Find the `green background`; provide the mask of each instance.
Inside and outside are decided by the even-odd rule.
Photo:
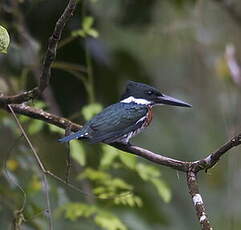
[[[241,130],[240,101],[240,85],[234,82],[228,67],[225,54],[227,46],[231,44],[235,47],[237,62],[241,61],[241,22],[218,1],[164,0],[115,0],[97,0],[95,1],[80,1],[73,17],[66,26],[63,35],[63,40],[70,38],[72,32],[81,29],[79,36],[58,50],[56,60],[61,67],[53,66],[49,90],[52,96],[48,95],[30,103],[31,106],[39,106],[50,112],[61,115],[81,124],[88,118],[103,107],[118,101],[127,80],[140,81],[154,86],[164,93],[188,102],[194,106],[190,109],[164,106],[154,108],[154,121],[145,131],[133,139],[133,143],[147,149],[167,156],[186,161],[198,160],[215,150]],[[159,172],[162,185],[154,186],[152,182],[143,179],[132,164],[144,163],[146,167],[154,164],[138,158],[133,160],[127,153],[114,153],[124,155],[123,159],[116,158],[108,167],[100,169],[110,175],[120,178],[133,187],[134,194],[141,198],[143,203],[141,207],[129,205],[118,205],[109,200],[101,200],[94,198],[92,189],[97,185],[92,180],[78,181],[77,176],[88,168],[99,169],[103,156],[109,152],[105,159],[110,160],[113,150],[103,150],[104,146],[84,144],[73,148],[81,153],[74,157],[69,180],[84,191],[85,195],[73,190],[49,177],[49,191],[55,229],[102,229],[113,230],[118,229],[112,219],[107,223],[107,227],[102,227],[93,221],[93,216],[85,218],[81,217],[71,221],[63,213],[58,214],[59,208],[70,202],[96,206],[113,214],[123,222],[127,229],[134,230],[187,230],[200,229],[187,188],[184,174],[162,166],[155,166],[154,173]],[[53,30],[55,22],[62,12],[67,1],[59,0],[27,0],[19,2],[19,10],[28,31],[19,32],[13,13],[7,11],[8,3],[4,0],[0,6],[0,24],[7,28],[11,38],[11,43],[7,55],[0,55],[0,92],[10,95],[36,86],[36,77],[41,69],[39,65],[46,50],[48,38]],[[27,219],[21,229],[47,229],[47,222],[44,212],[45,206],[45,196],[41,189],[41,176],[32,154],[23,138],[16,140],[20,133],[12,117],[4,111],[0,111],[0,159],[1,164],[0,185],[0,229],[8,229],[13,219],[14,211],[21,207],[23,195],[15,183],[20,184],[27,196],[24,214]],[[241,161],[240,148],[230,150],[217,165],[206,173],[202,172],[198,175],[200,190],[207,208],[207,212],[214,229],[224,230],[241,229]],[[45,124],[22,118],[22,123],[44,164],[50,171],[64,179],[66,170],[66,159],[68,148],[56,141],[62,134],[52,130]],[[78,77],[63,67],[63,62],[77,65],[80,70]],[[87,15],[94,20],[92,25],[83,30],[84,22],[88,24]],[[233,0],[235,12],[240,12],[241,4]],[[24,41],[24,35],[31,35],[31,43]],[[120,195],[122,188],[115,193]],[[86,76],[85,71],[91,69]]]

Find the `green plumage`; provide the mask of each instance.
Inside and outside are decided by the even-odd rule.
[[[69,136],[60,139],[61,142],[66,142],[72,140],[72,139],[83,138],[87,139],[90,143],[95,143],[102,142],[109,143],[113,142],[118,141],[129,134],[129,133],[134,132],[140,128],[141,128],[144,122],[144,119],[138,122],[141,118],[145,117],[148,112],[148,107],[145,105],[141,105],[134,103],[124,103],[120,102],[109,106],[90,120],[91,121],[87,122],[81,130]]]

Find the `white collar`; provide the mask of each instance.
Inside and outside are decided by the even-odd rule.
[[[132,96],[129,97],[122,100],[120,101],[123,103],[129,103],[133,102],[137,104],[146,105],[150,105],[151,103],[151,102],[145,99],[137,98],[136,98]]]

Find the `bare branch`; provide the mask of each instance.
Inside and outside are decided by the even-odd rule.
[[[48,85],[51,74],[50,69],[51,71],[51,65],[55,59],[57,47],[62,34],[63,29],[65,25],[73,14],[74,11],[76,7],[77,1],[75,0],[69,0],[69,2],[63,13],[56,23],[52,36],[49,39],[47,51],[44,58],[43,64],[43,68],[42,73],[40,77],[39,88],[39,93],[42,93]]]
[[[192,170],[195,172],[197,172],[204,169],[206,171],[211,168],[220,160],[221,156],[228,152],[232,148],[241,144],[241,133],[232,138],[232,139],[219,148],[214,152],[210,154],[205,158],[195,162],[192,162]]]
[[[53,230],[52,212],[51,211],[49,195],[48,187],[48,183],[46,175],[46,171],[44,166],[41,161],[36,151],[26,133],[19,121],[16,115],[11,106],[12,105],[8,105],[9,109],[13,116],[18,126],[27,142],[30,148],[34,155],[36,161],[42,174],[43,179],[42,181],[43,185],[43,189],[46,196],[47,210],[47,215],[49,226],[49,230]]]
[[[68,144],[67,151],[67,155],[66,164],[67,164],[65,175],[66,176],[65,180],[68,185],[70,174],[70,172],[72,165],[71,157],[70,152],[70,147]],[[66,129],[65,130],[65,136],[66,136],[70,135],[71,131],[71,126],[70,126]]]
[[[212,230],[206,213],[204,204],[202,198],[201,194],[199,192],[198,184],[196,174],[191,170],[190,169],[187,173],[187,183],[190,195],[191,195],[194,207],[196,211],[196,215],[197,215],[202,230]]]
[[[157,153],[154,153],[150,151],[137,146],[131,145],[127,145],[116,143],[114,143],[111,145],[119,149],[130,153],[136,155],[140,156],[146,159],[155,163],[176,169],[180,171],[187,172],[188,169],[191,163],[192,162],[186,162],[177,160],[163,156]],[[79,130],[82,126],[79,125],[70,121],[70,120],[57,116],[39,109],[28,106],[24,104],[13,104],[15,105],[11,105],[11,107],[14,111],[15,113],[25,115],[32,118],[44,121],[51,124],[55,125],[61,128],[67,129],[71,126],[71,131],[75,132]]]
[[[56,54],[56,50],[63,31],[64,27],[72,15],[76,7],[77,1],[75,0],[69,0],[68,4],[65,9],[63,13],[56,23],[53,33],[49,39],[47,51],[44,57],[43,66],[38,87],[36,87],[28,91],[23,92],[13,96],[8,96],[0,95],[0,106],[2,107],[3,105],[7,106],[9,104],[19,104],[30,100],[35,98],[41,94],[45,89],[48,86],[51,74],[51,66],[55,58]]]
[[[7,106],[9,104],[19,104],[23,102],[28,101],[34,98],[38,95],[38,89],[37,87],[31,90],[27,91],[26,91],[22,93],[16,94],[18,95],[8,96],[0,95],[0,106]]]
[[[157,153],[155,153],[140,147],[132,145],[126,145],[118,143],[113,143],[112,146],[124,151],[135,155],[140,156],[144,158],[157,164],[169,167],[180,171],[187,172],[188,169],[191,164],[191,162],[186,162],[170,158],[164,156]]]
[[[70,120],[60,117],[44,111],[41,109],[34,108],[24,104],[19,104],[21,105],[16,104],[12,104],[11,106],[15,113],[25,115],[31,118],[38,119],[57,126],[61,128],[67,129],[70,125],[71,127],[71,131],[78,131],[82,126],[79,125],[70,121]]]
[[[241,144],[241,133],[232,138],[231,140],[226,143],[214,152],[210,154],[204,158],[200,160],[192,162],[188,162],[174,159],[158,154],[137,146],[131,145],[127,145],[116,143],[110,144],[114,147],[127,152],[135,155],[140,156],[148,160],[157,164],[163,165],[184,172],[188,172],[191,167],[192,171],[196,173],[202,170],[207,170],[213,167],[219,160],[221,156],[234,147]],[[11,106],[15,113],[25,115],[31,118],[41,120],[59,127],[66,129],[71,126],[71,131],[75,132],[79,130],[82,126],[78,124],[74,123],[67,119],[62,117],[57,116],[39,109],[28,106],[24,104],[19,105],[15,104]],[[8,111],[6,108],[2,107],[4,109]]]

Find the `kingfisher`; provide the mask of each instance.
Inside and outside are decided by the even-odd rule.
[[[79,131],[59,139],[60,142],[68,142],[74,139],[85,139],[92,144],[101,142],[109,144],[115,142],[125,144],[129,144],[129,139],[138,134],[149,125],[152,120],[153,115],[152,110],[153,106],[158,105],[166,105],[186,107],[191,107],[191,105],[185,102],[166,95],[162,93],[157,89],[146,84],[132,81],[128,81],[125,91],[121,97],[120,101],[107,107],[101,112],[88,121]]]

